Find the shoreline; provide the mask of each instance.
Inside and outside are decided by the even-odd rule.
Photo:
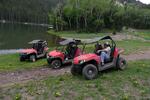
[[[20,50],[23,50],[21,49],[5,49],[7,50],[4,49],[2,50],[0,50],[0,55],[11,54],[19,53]]]

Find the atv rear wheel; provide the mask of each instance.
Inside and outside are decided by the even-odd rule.
[[[62,63],[60,60],[56,59],[57,60],[53,60],[51,63],[51,66],[53,69],[57,69],[61,67]]]
[[[98,73],[97,67],[96,66],[92,64],[89,64],[87,65],[83,68],[82,73],[83,77],[88,80],[95,79],[97,77]]]
[[[123,70],[127,67],[127,63],[125,59],[121,57],[118,59],[117,66],[117,67],[119,70]]]
[[[29,58],[31,62],[35,62],[36,60],[36,59],[35,55],[30,55],[30,57]]]

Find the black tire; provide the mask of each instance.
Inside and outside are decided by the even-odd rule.
[[[34,55],[30,55],[29,59],[31,62],[35,62],[36,60],[36,56]]]
[[[47,58],[47,52],[46,52],[43,58]]]
[[[20,61],[22,62],[26,60],[22,57],[20,57]]]
[[[117,69],[122,70],[123,70],[127,67],[127,63],[125,59],[121,57],[119,57],[117,63]]]
[[[71,68],[71,74],[75,76],[76,75],[78,74],[76,70],[77,70],[73,65]]]
[[[88,80],[95,79],[97,77],[98,73],[97,67],[96,66],[92,64],[89,64],[87,65],[83,68],[82,73],[83,77]]]
[[[51,59],[49,58],[47,58],[47,61],[48,65],[51,65]]]
[[[50,63],[52,64],[50,64],[53,69],[57,69],[61,67],[62,65],[62,64],[61,60],[57,59],[54,60]]]

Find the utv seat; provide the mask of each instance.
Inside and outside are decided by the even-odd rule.
[[[71,45],[73,44],[71,43],[67,46],[66,51],[66,58],[70,59],[74,58],[76,52],[78,48],[77,46],[73,47]]]
[[[104,62],[105,63],[107,63],[112,62],[114,54],[115,47],[112,47],[111,49],[110,58],[109,59],[105,59]]]
[[[103,48],[101,44],[96,44],[95,47],[94,53],[98,55],[99,55],[101,54],[96,52],[99,50],[102,50]]]
[[[76,52],[78,48],[79,47],[72,47],[70,53],[70,57],[73,58],[74,58]]]
[[[41,43],[38,43],[38,46],[37,50],[38,54],[42,54],[44,49]]]

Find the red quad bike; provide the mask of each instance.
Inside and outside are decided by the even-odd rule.
[[[79,44],[80,46],[81,42],[80,40],[71,39],[67,39],[58,43],[61,45],[55,49],[57,50],[54,50],[48,53],[47,57],[47,61],[51,68],[52,67],[53,69],[57,69],[60,68],[63,64],[70,63],[72,62],[73,58],[78,56],[82,54],[83,54],[83,50],[78,47]]]
[[[30,60],[31,62],[35,62],[37,59],[46,57],[48,51],[47,42],[46,41],[38,40],[34,40],[28,43],[31,44],[32,44],[32,48],[28,49],[24,49],[20,51],[20,61]]]
[[[95,39],[95,41],[88,42],[91,43],[96,43],[95,47],[99,47],[96,45],[99,45],[100,47],[99,40],[110,40],[111,44],[110,43],[111,50],[110,59],[106,59],[108,60],[104,62],[106,63],[102,66],[100,56],[100,54],[95,53],[97,52],[86,54],[81,55],[75,58],[74,58],[72,67],[71,68],[71,72],[73,75],[82,74],[85,79],[89,80],[93,79],[97,77],[99,71],[103,71],[107,69],[112,68],[114,67],[118,69],[123,70],[126,68],[126,60],[121,57],[120,58],[120,53],[121,53],[119,49],[116,47],[116,43],[114,41],[110,36],[105,36],[107,37],[104,37],[100,39]],[[95,48],[95,52],[96,50],[98,48]]]

